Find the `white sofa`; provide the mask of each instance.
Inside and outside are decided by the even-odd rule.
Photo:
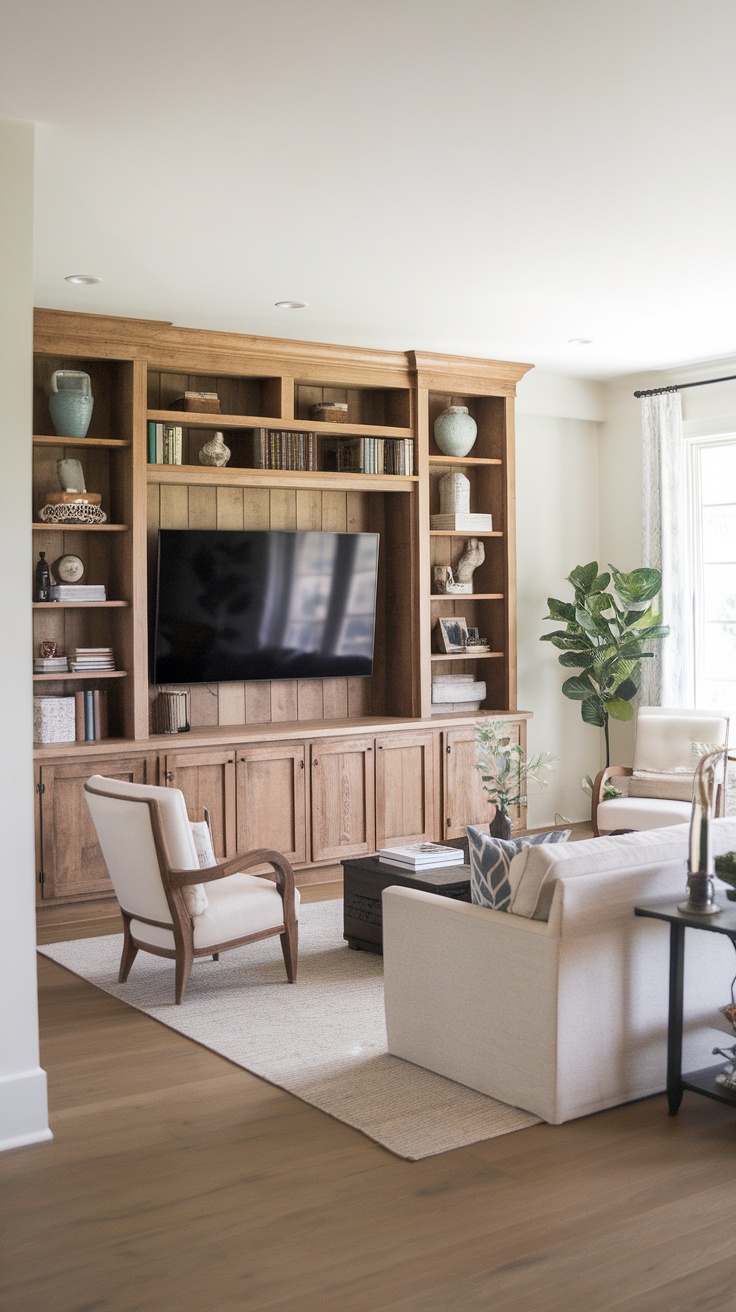
[[[688,825],[534,848],[537,875],[542,864],[553,887],[548,921],[477,907],[415,890],[391,887],[382,893],[386,1017],[389,1052],[556,1124],[663,1090],[666,1084],[669,930],[665,923],[634,917],[633,906],[684,897]],[[712,1047],[729,1043],[727,1026],[717,1009],[730,1001],[731,980],[736,973],[736,952],[725,935],[686,931],[684,1070],[713,1064]],[[714,853],[736,850],[736,819],[714,820]]]

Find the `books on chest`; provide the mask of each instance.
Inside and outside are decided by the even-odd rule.
[[[463,849],[429,842],[422,842],[400,846],[380,849],[378,855],[381,862],[414,872],[439,867],[464,864],[465,859]]]

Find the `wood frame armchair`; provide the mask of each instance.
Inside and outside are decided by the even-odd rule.
[[[194,959],[207,956],[218,958],[220,952],[279,935],[288,981],[296,982],[298,950],[298,894],[291,865],[281,853],[268,849],[253,850],[201,868],[197,861],[183,797],[179,790],[137,785],[93,775],[83,786],[122,914],[124,937],[118,980],[125,983],[139,950],[175,960],[175,1003],[182,1002]],[[209,887],[213,905],[203,896],[204,910],[194,915],[184,893]],[[250,877],[246,871],[266,865],[273,867]],[[123,833],[129,841],[123,845],[120,840]]]

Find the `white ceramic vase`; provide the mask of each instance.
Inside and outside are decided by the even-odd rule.
[[[199,462],[205,466],[220,467],[225,466],[231,457],[231,449],[225,444],[222,431],[216,431],[212,439],[205,443],[199,452]]]
[[[443,454],[459,457],[467,455],[474,445],[477,435],[477,425],[465,406],[450,405],[436,419],[434,425],[435,442]]]

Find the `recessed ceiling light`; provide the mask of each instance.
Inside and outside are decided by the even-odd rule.
[[[568,344],[587,345],[593,344],[593,340],[582,337],[576,337],[568,340]]]
[[[307,303],[294,300],[283,300],[275,303],[276,308],[289,309],[294,309],[307,308]]]
[[[65,281],[77,285],[89,285],[101,283],[102,279],[96,276],[87,274],[77,274],[65,276]]]

